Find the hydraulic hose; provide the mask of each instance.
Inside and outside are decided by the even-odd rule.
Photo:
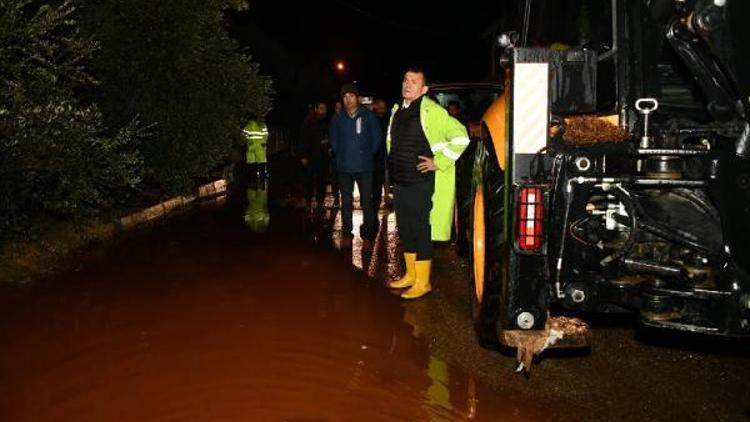
[[[626,258],[622,261],[626,268],[634,272],[641,273],[645,273],[657,275],[665,277],[680,278],[683,276],[682,270],[680,268],[655,262],[636,260]]]
[[[684,188],[672,189],[672,193],[691,202],[694,205],[709,216],[716,221],[719,221],[719,216],[717,210],[708,202],[707,198],[699,196],[696,191]]]
[[[655,235],[661,238],[708,255],[713,255],[713,252],[708,247],[697,242],[669,228],[657,223],[638,221],[637,224],[637,228]],[[626,217],[615,215],[614,217],[617,222],[621,224],[625,224]]]

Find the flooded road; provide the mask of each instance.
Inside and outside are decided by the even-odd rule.
[[[551,420],[548,410],[510,391],[499,392],[434,354],[401,300],[382,285],[389,271],[398,271],[393,248],[392,218],[382,215],[383,228],[373,252],[361,253],[356,238],[352,253],[340,252],[340,239],[326,230],[337,225],[335,213],[328,212],[313,222],[301,212],[288,207],[274,212],[267,233],[253,232],[246,209],[230,199],[229,206],[181,217],[160,226],[135,232],[106,247],[76,269],[26,285],[0,285],[0,421],[138,421],[145,420],[227,421],[248,420],[324,421],[351,420]]]
[[[513,350],[479,348],[472,328],[466,282],[467,264],[448,247],[436,247],[432,294],[408,303],[388,291],[384,281],[401,272],[393,214],[381,210],[379,235],[370,249],[356,236],[350,246],[341,240],[339,215],[329,202],[322,212],[304,213],[298,200],[281,193],[270,199],[271,217],[260,207],[247,207],[247,199],[267,200],[261,192],[240,192],[210,208],[177,217],[167,223],[123,235],[117,242],[102,247],[72,270],[25,285],[0,285],[0,421],[277,421],[384,421],[523,420],[527,421],[750,420],[750,343],[710,338],[694,338],[638,329],[631,317],[593,320],[592,348],[587,351],[546,353],[534,366],[530,379],[516,374]],[[354,230],[361,224],[361,214],[355,212]]]

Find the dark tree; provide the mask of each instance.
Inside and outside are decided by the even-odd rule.
[[[223,17],[228,1],[182,0],[94,0],[86,2],[89,30],[103,46],[96,59],[96,73],[103,83],[96,91],[96,97],[110,126],[117,127],[136,117],[150,127],[152,135],[142,147],[145,164],[144,178],[152,186],[169,193],[188,190],[228,158],[233,146],[242,143],[241,129],[251,117],[263,117],[270,107],[270,79],[260,75],[257,67],[226,34]]]
[[[94,105],[81,101],[79,93],[97,86],[87,69],[98,46],[93,40],[80,35],[74,7],[68,2],[58,2],[53,5],[27,0],[0,0],[0,240],[28,233],[41,221],[85,215],[109,206],[138,184],[141,162],[135,143],[140,136],[132,119],[124,119],[116,130],[105,131],[102,115]]]

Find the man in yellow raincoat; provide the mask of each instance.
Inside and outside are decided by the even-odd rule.
[[[405,254],[406,274],[400,279],[390,283],[391,288],[410,288],[401,294],[401,298],[412,299],[423,296],[431,291],[430,277],[432,256],[432,241],[446,241],[450,239],[455,197],[455,162],[470,142],[465,126],[459,121],[449,115],[445,109],[425,95],[428,90],[424,72],[421,68],[411,68],[405,72],[402,84],[402,102],[394,105],[387,134],[388,161],[390,174],[394,187],[394,204],[399,234]]]

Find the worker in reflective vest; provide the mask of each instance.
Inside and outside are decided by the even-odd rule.
[[[254,119],[249,121],[243,130],[247,142],[246,155],[246,163],[254,169],[259,183],[261,179],[265,180],[267,173],[267,159],[266,148],[268,137],[268,129],[265,123],[261,120]]]

